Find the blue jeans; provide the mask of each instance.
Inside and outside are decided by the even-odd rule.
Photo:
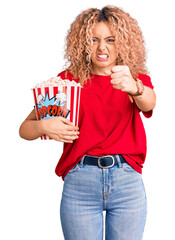
[[[147,208],[147,202],[146,195],[142,179],[142,175],[135,171],[127,162],[121,163],[118,155],[115,155],[119,164],[107,169],[103,169],[97,166],[85,165],[83,162],[84,156],[81,160],[74,168],[69,171],[64,180],[64,183],[60,208],[60,213],[62,228],[65,240],[103,240],[103,211],[106,211],[105,228],[105,240],[141,240],[143,235],[146,218]]]

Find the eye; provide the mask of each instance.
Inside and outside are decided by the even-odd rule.
[[[106,41],[110,43],[116,42],[115,41],[115,39],[111,38]]]
[[[99,41],[98,40],[97,38],[93,38],[92,41],[93,42],[95,43]]]

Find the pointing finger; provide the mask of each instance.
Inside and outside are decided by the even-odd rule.
[[[63,123],[73,126],[75,125],[69,120],[63,117],[59,116],[60,119]]]
[[[75,131],[79,130],[79,127],[77,126],[72,126],[68,125],[67,124],[66,129],[70,131]]]

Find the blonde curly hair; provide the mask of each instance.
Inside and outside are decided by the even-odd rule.
[[[141,30],[136,20],[131,17],[130,15],[119,8],[114,6],[107,6],[100,10],[96,8],[91,8],[82,12],[81,14],[77,16],[74,22],[72,23],[65,40],[66,42],[65,49],[65,53],[66,65],[65,63],[66,72],[68,71],[72,74],[74,79],[78,79],[82,86],[90,76],[90,74],[92,71],[91,52],[92,54],[92,29],[94,28],[95,24],[102,21],[107,22],[113,31],[117,40],[116,42],[117,52],[116,61],[116,65],[127,65],[129,68],[133,77],[136,78],[140,74],[147,74],[148,72],[146,66],[146,53],[144,41]]]

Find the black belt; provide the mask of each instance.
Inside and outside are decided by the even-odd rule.
[[[126,162],[122,155],[109,155],[98,157],[86,155],[85,154],[83,164],[91,165],[95,166],[99,166],[101,168],[109,168],[115,165],[118,165],[117,156],[120,158],[120,162],[122,163]]]

